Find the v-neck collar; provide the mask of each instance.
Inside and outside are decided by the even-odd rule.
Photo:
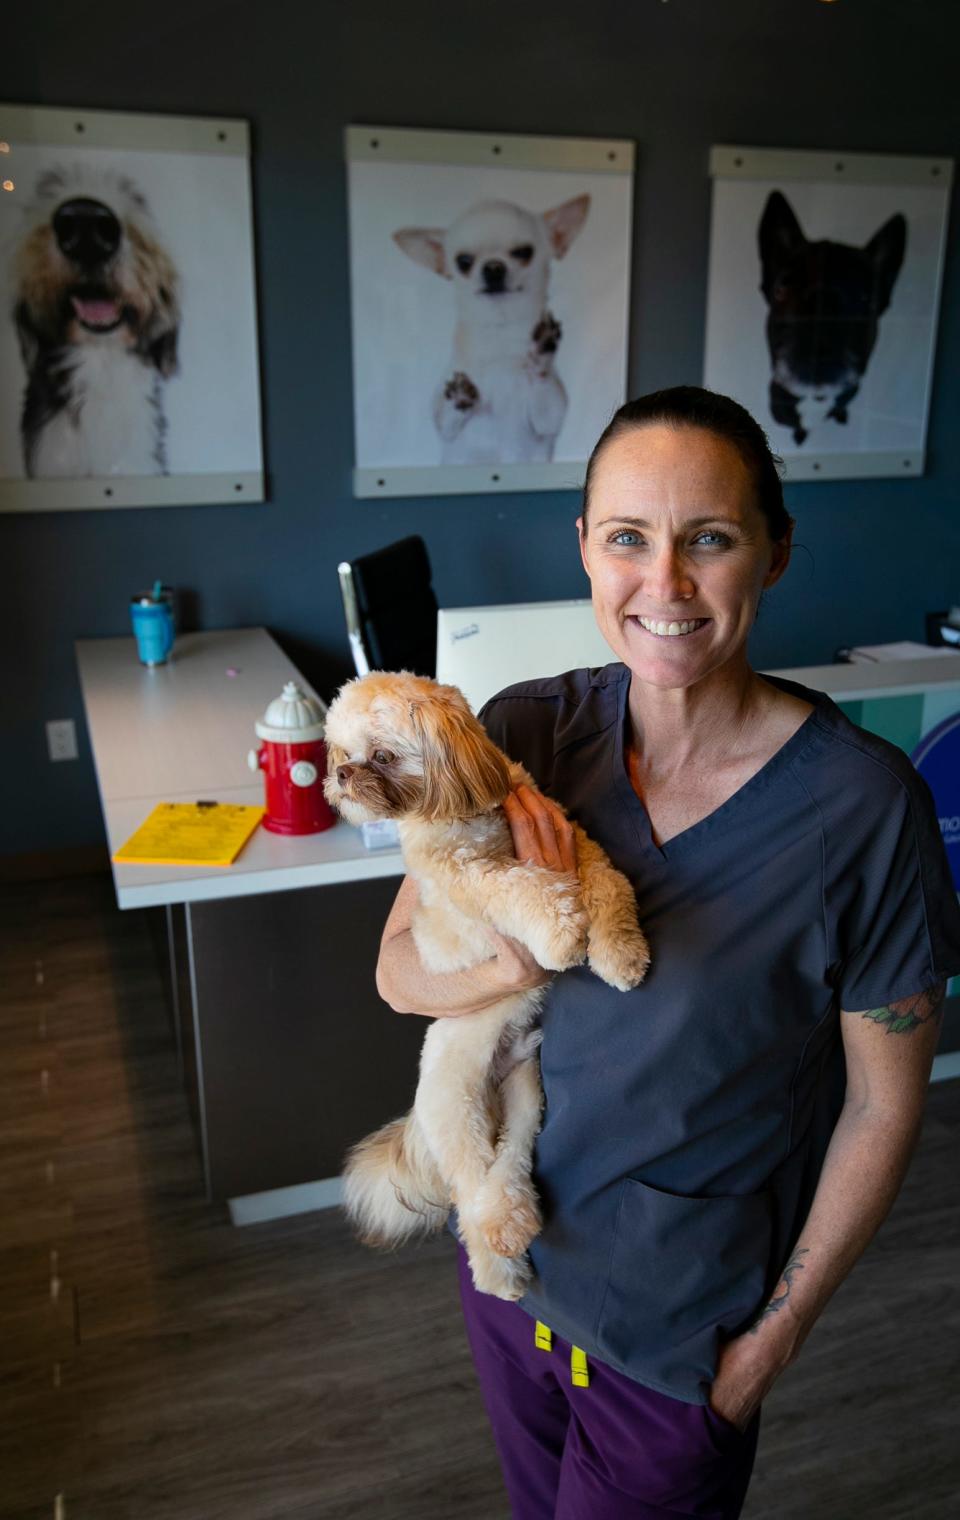
[[[624,666],[618,692],[617,721],[612,727],[611,755],[613,784],[644,852],[666,860],[674,858],[701,842],[703,836],[730,824],[754,796],[788,767],[809,741],[823,709],[830,701],[828,696],[785,679],[765,674],[760,677],[780,689],[812,702],[813,708],[789,739],[749,778],[718,807],[660,845],[655,842],[650,817],[644,802],[633,788],[628,772],[625,753],[628,717],[629,670]]]

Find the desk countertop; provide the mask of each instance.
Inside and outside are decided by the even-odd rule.
[[[209,798],[224,802],[263,804],[263,782],[248,770],[247,752],[259,744],[253,725],[289,679],[297,680],[311,694],[312,689],[264,628],[182,634],[167,665],[149,669],[138,663],[133,637],[76,641],[76,655],[109,847],[112,855],[159,801],[188,802]],[[111,865],[120,908],[145,907],[286,890],[401,874],[404,868],[399,850],[367,852],[357,829],[342,821],[319,834],[287,838],[258,828],[232,867],[210,868]]]
[[[913,659],[867,663],[839,663],[819,666],[777,669],[768,672],[827,693],[837,701],[843,701],[905,695],[941,688],[960,687],[960,654],[951,652],[946,656],[933,654]]]

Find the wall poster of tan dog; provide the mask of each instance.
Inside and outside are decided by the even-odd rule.
[[[0,106],[0,472],[0,509],[17,511],[263,500],[258,359],[247,127],[245,122]]]
[[[355,495],[365,496],[576,488],[595,438],[626,394],[633,145],[626,142],[350,127],[347,132],[355,420]]]
[[[952,160],[719,147],[712,149],[713,200],[704,385],[738,398],[762,423],[791,480],[922,474],[952,165]]]

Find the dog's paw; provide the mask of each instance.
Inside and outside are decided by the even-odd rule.
[[[507,1258],[486,1250],[474,1248],[468,1250],[468,1254],[473,1282],[478,1291],[509,1301],[516,1301],[523,1297],[533,1274],[529,1262],[525,1256]]]
[[[544,380],[552,373],[554,359],[562,334],[560,323],[547,311],[533,329],[531,335],[531,346],[523,363],[528,374],[535,380]]]
[[[575,919],[556,924],[539,926],[525,936],[527,945],[537,962],[544,970],[560,972],[582,964],[587,954],[587,927],[586,914],[581,914]]]
[[[488,1247],[497,1256],[511,1258],[521,1255],[540,1231],[542,1224],[537,1200],[531,1185],[501,1184],[492,1183],[487,1197],[487,1188],[483,1190],[475,1205],[475,1221]]]
[[[464,412],[472,410],[478,403],[480,399],[480,392],[469,377],[463,372],[458,371],[447,381],[444,387],[444,399],[458,411]]]
[[[582,896],[579,879],[568,877],[557,882],[551,894],[548,913],[542,925],[550,964],[541,962],[545,969],[562,970],[582,963],[586,959],[590,922]]]
[[[599,931],[592,931],[589,939],[588,960],[591,970],[609,985],[623,991],[631,990],[642,982],[650,963],[650,951],[645,937],[639,929],[619,932],[616,936]]]
[[[534,352],[538,355],[551,355],[556,352],[562,337],[562,328],[560,322],[547,310],[533,329],[531,336]]]

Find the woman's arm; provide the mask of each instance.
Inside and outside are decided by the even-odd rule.
[[[449,973],[434,973],[423,967],[410,927],[417,900],[416,882],[405,877],[387,921],[382,938],[376,976],[378,993],[396,1013],[418,1013],[427,1016],[455,1016],[483,1010],[512,992],[536,987],[549,980],[549,973],[542,970],[522,944],[489,930],[493,951],[491,957],[466,970]]]
[[[413,1012],[428,1016],[454,1016],[483,1010],[513,992],[532,989],[551,979],[523,945],[490,929],[492,957],[465,971],[437,974],[423,967],[410,928],[418,898],[414,880],[405,877],[384,928],[376,974],[378,993],[396,1013]],[[525,786],[507,797],[504,807],[518,860],[560,871],[576,871],[575,843],[570,823],[556,805]]]
[[[722,1346],[710,1402],[724,1417],[743,1428],[781,1371],[793,1361],[824,1307],[877,1232],[897,1197],[919,1136],[932,1062],[941,1026],[945,986],[941,986],[882,1008],[840,1015],[848,1078],[846,1099],[830,1143],[808,1217],[772,1298],[749,1331]]]

